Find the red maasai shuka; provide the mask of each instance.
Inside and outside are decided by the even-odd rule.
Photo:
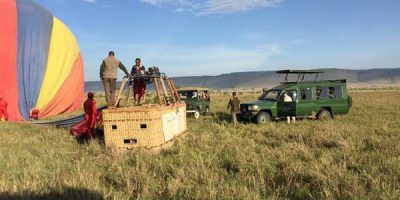
[[[7,106],[7,102],[3,99],[1,100],[0,101],[0,119],[2,119],[4,115],[4,118],[6,120],[8,120]]]
[[[134,93],[135,97],[137,95],[138,97],[142,97],[144,94],[146,90],[146,82],[145,84],[144,80],[139,80],[141,79],[137,80],[134,83]]]

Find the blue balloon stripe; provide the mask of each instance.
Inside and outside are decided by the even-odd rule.
[[[35,107],[41,89],[43,78],[46,68],[53,22],[53,15],[45,9],[31,0],[17,0],[18,16],[18,58],[17,56],[18,65],[19,107],[22,117],[29,120],[30,110]]]

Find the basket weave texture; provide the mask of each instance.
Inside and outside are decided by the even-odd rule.
[[[165,143],[173,139],[174,137],[183,133],[187,130],[186,117],[186,106],[183,102],[175,105],[167,106],[151,105],[123,108],[112,108],[103,110],[103,118],[105,142],[106,146],[112,148],[117,148],[117,150],[130,149],[137,147],[144,147],[148,148],[160,146]]]

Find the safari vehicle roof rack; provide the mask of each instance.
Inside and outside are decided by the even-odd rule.
[[[202,87],[181,87],[183,88],[178,88],[178,91],[190,91],[195,90],[206,91],[210,91],[210,89]]]
[[[326,72],[323,70],[280,70],[276,72],[278,73],[276,74],[286,74],[285,78],[283,82],[284,83],[289,83],[288,79],[288,75],[291,74],[298,74],[297,81],[293,83],[303,82],[304,80],[305,74],[316,74],[316,78],[315,76],[314,82],[319,81],[319,74]]]

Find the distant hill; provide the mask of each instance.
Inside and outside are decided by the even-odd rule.
[[[238,72],[213,76],[196,76],[174,77],[174,80],[177,86],[197,86],[206,87],[214,89],[243,88],[256,88],[273,87],[283,81],[284,77],[283,75],[279,75],[274,71],[257,71],[253,72]],[[400,85],[400,68],[384,68],[382,69],[352,70],[344,69],[325,69],[327,72],[320,75],[320,80],[327,79],[347,79],[350,86],[357,87],[363,87],[381,85]],[[103,89],[101,82],[86,82],[86,91],[100,91]],[[314,75],[306,76],[306,79],[314,79]],[[290,75],[289,80],[296,80],[296,77]]]
[[[240,72],[227,74],[223,74],[218,76],[204,76],[182,77],[175,77],[174,80],[177,85],[182,86],[199,86],[218,89],[235,88],[254,88],[271,87],[276,85],[283,81],[285,75],[279,75],[274,71],[258,71],[256,72]],[[347,79],[350,85],[400,85],[400,68],[386,68],[382,69],[355,70],[341,69],[324,69],[328,71],[320,75],[320,80],[327,79]],[[315,75],[310,75],[305,78],[308,79],[314,79]],[[290,75],[289,80],[296,80],[297,77],[291,76]]]

